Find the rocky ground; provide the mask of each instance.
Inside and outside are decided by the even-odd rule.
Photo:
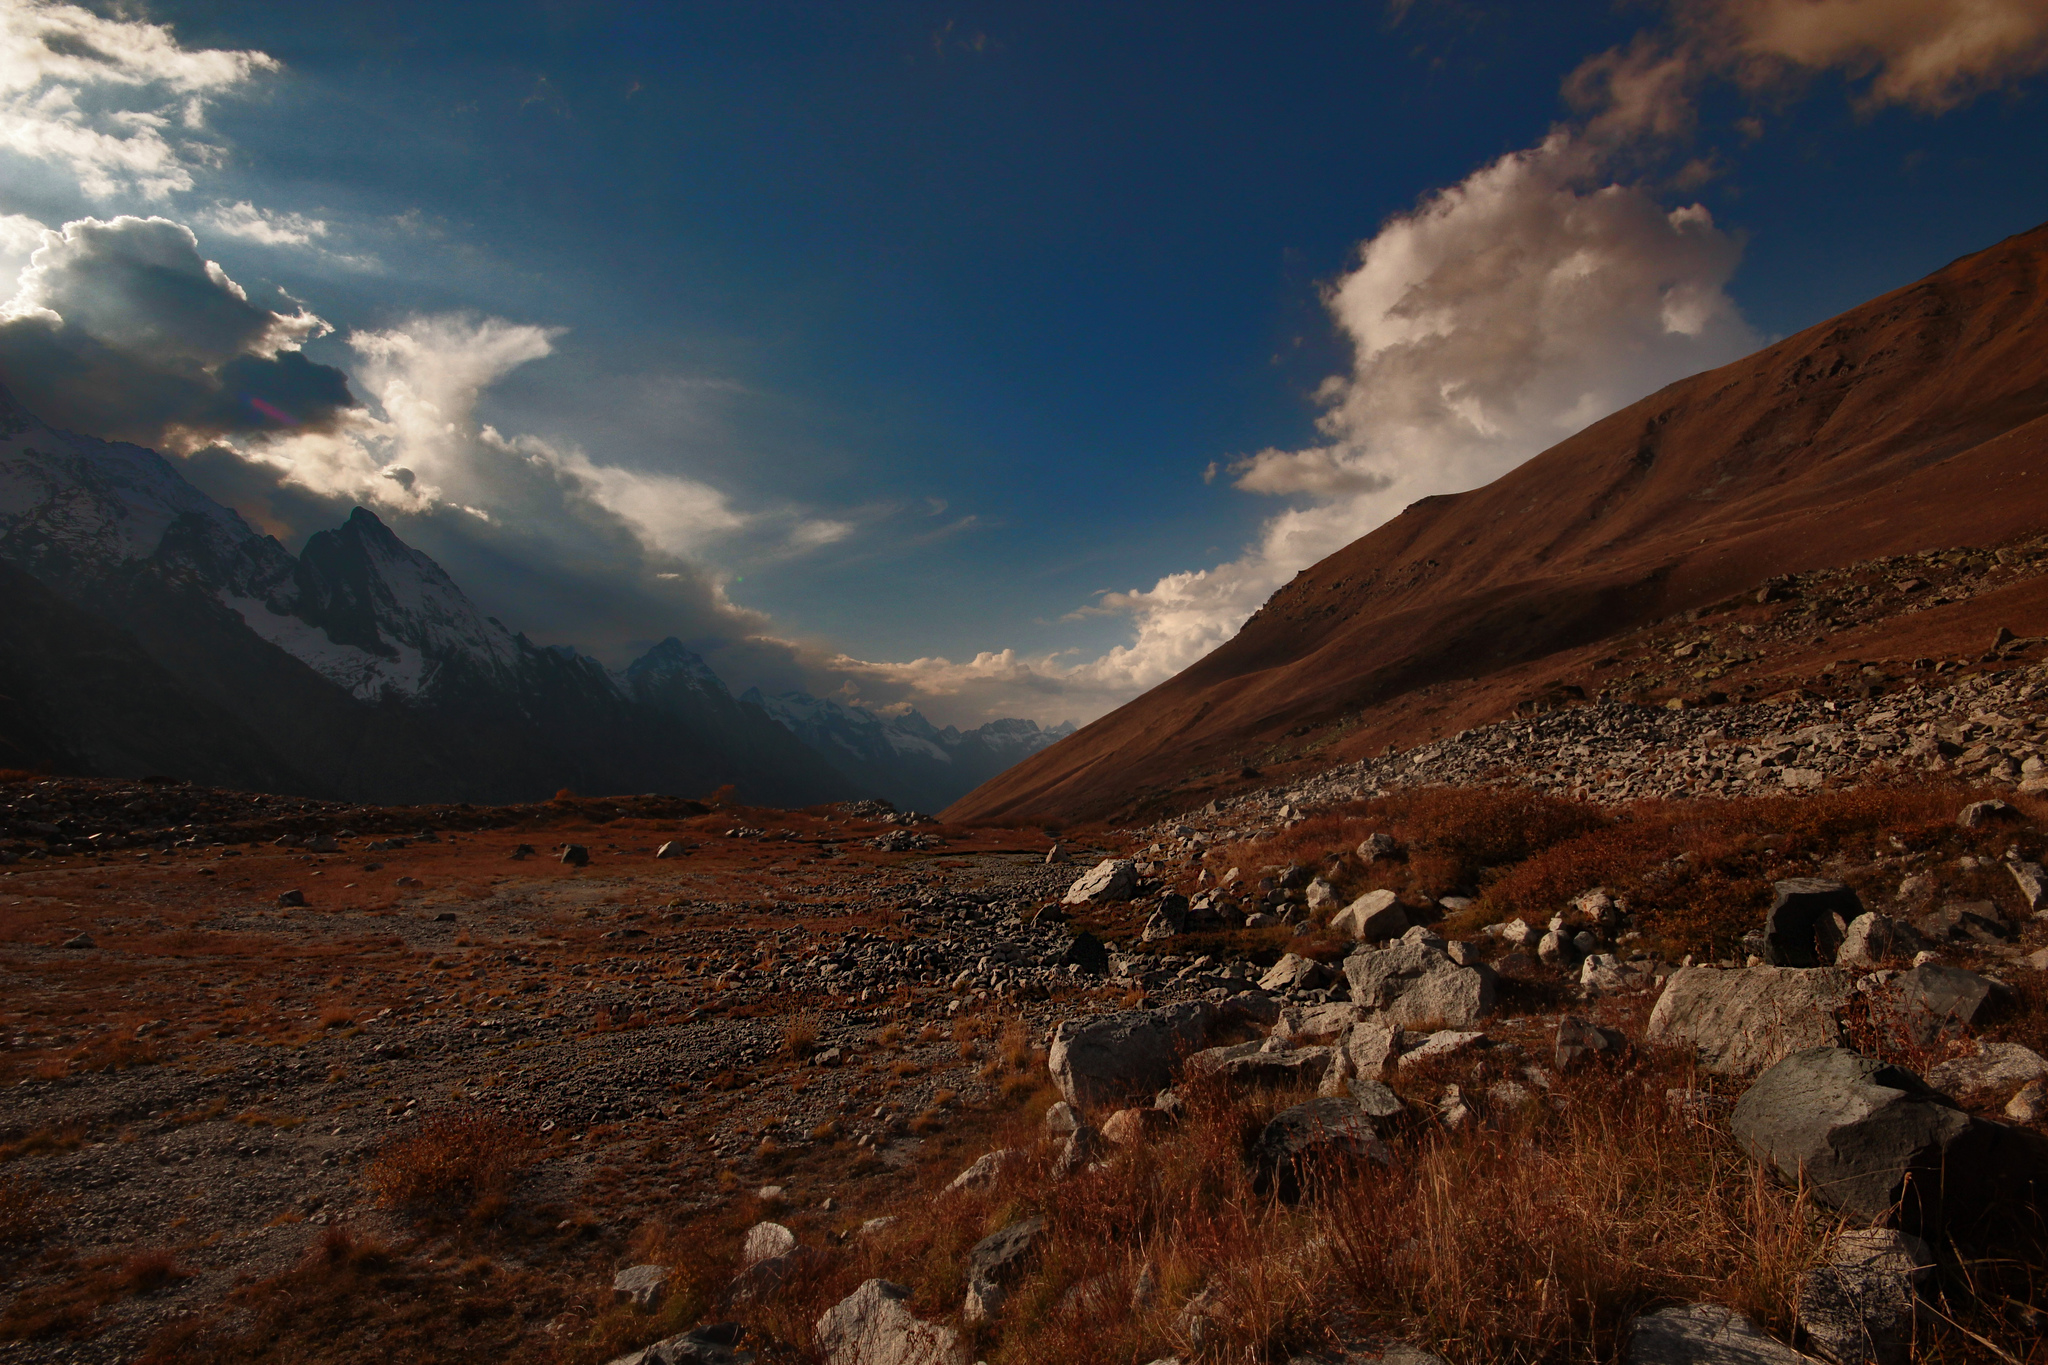
[[[1667,1060],[1711,1044],[1652,1026],[1651,1006],[1694,961],[1739,977],[1761,955],[1772,883],[1801,875],[1837,880],[1884,924],[1859,977],[1908,991],[1915,957],[1995,983],[1990,1006],[1913,1046],[1922,1070],[1974,1057],[1979,1043],[2043,1048],[2043,857],[2036,694],[2048,674],[1998,655],[1862,685],[1880,694],[1725,706],[1570,705],[1222,802],[1139,831],[955,829],[874,806],[783,813],[650,798],[386,810],[203,791],[178,784],[15,779],[0,790],[1,1227],[7,1349],[19,1360],[261,1359],[303,1351],[314,1324],[355,1344],[333,1355],[597,1361],[687,1327],[684,1312],[736,1319],[763,1360],[836,1355],[816,1313],[875,1278],[907,1280],[910,1299],[869,1289],[854,1323],[947,1321],[986,1359],[1037,1360],[1073,1305],[1032,1314],[977,1289],[966,1243],[1041,1207],[1062,1238],[1060,1180],[1115,1181],[1158,1134],[1238,1131],[1206,1087],[1251,1087],[1262,1124],[1286,1101],[1381,1077],[1398,1108],[1367,1126],[1393,1163],[1422,1162],[1428,1142],[1465,1142],[1558,1081],[1565,1019],[1654,1058],[1643,1092],[1741,1093]],[[1138,1119],[1073,1088],[1072,1034],[1090,1018],[1200,1010],[1203,1043],[1226,1049],[1197,1074],[1170,1071],[1199,1113],[1137,1104]],[[1333,1343],[1384,1352],[1399,1315],[1345,1338],[1338,1307],[1270,1319],[1220,1314],[1206,1349],[1185,1258],[1161,1232],[1148,1245],[1175,1304],[1130,1315],[1106,1360]],[[394,1157],[486,1121],[517,1137],[517,1177],[431,1210],[394,1193]],[[802,1293],[735,1295],[744,1235],[765,1221],[802,1254],[822,1256]],[[679,1285],[688,1263],[717,1284],[645,1310],[614,1300],[614,1274],[650,1263]],[[1965,1097],[1989,1121],[2040,1127],[2020,1077]],[[1651,795],[1691,814],[1654,827],[1622,802]],[[1712,892],[1739,933],[1676,913]],[[1050,1291],[1045,1268],[999,1284],[1016,1304]],[[1064,1097],[1088,1140],[1040,1126],[1048,1104]],[[1748,799],[1765,793],[1815,814],[1812,829]],[[990,1150],[1019,1152],[957,1188],[954,1179]],[[2012,805],[1959,824],[1965,803],[2004,794]],[[1440,1333],[1421,1345],[1456,1360],[1477,1358]],[[1511,824],[1553,832],[1500,843],[1508,794]],[[1623,1340],[1605,1304],[1599,1358]]]

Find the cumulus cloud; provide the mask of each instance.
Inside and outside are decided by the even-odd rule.
[[[123,216],[106,222],[86,217],[39,236],[11,298],[0,306],[0,376],[54,425],[184,449],[232,433],[333,425],[353,403],[344,374],[304,357],[302,345],[331,329],[303,307],[287,314],[253,304],[242,287],[202,253],[191,229],[167,219]]]
[[[846,662],[849,673],[911,696],[1043,719],[1100,712],[1179,671],[1231,637],[1250,614],[1295,573],[1372,530],[1419,497],[1481,485],[1610,412],[1677,378],[1739,357],[1759,341],[1723,288],[1740,259],[1741,244],[1697,204],[1668,209],[1648,190],[1603,179],[1601,157],[1582,140],[1561,131],[1537,147],[1503,157],[1385,224],[1324,296],[1330,316],[1353,350],[1352,366],[1320,386],[1320,444],[1298,451],[1267,450],[1228,467],[1238,489],[1297,501],[1265,522],[1257,541],[1228,563],[1164,576],[1149,588],[1104,594],[1088,611],[1121,613],[1132,619],[1133,639],[1091,659],[987,652],[966,663],[931,658],[886,665]]]
[[[0,5],[0,147],[20,157],[68,168],[86,194],[103,198],[127,189],[155,199],[194,188],[193,168],[219,161],[221,150],[204,137],[207,105],[281,68],[277,60],[261,52],[184,48],[168,26],[102,16],[79,6],[36,0],[8,0]]]

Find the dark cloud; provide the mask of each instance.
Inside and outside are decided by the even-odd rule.
[[[328,326],[303,308],[289,315],[252,304],[243,289],[203,255],[190,229],[164,218],[118,217],[109,222],[83,218],[46,237],[0,322],[0,379],[54,425],[155,446],[189,449],[219,437],[297,428],[326,429],[355,406],[344,372],[309,360],[298,348]]]

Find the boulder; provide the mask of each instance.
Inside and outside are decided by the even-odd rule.
[[[1754,1322],[1735,1310],[1720,1305],[1696,1303],[1662,1309],[1639,1317],[1631,1324],[1628,1346],[1621,1358],[1625,1365],[1806,1365],[1809,1358],[1763,1333]]]
[[[2021,1044],[1980,1041],[1976,1054],[1950,1059],[1928,1069],[1925,1079],[1929,1085],[1961,1104],[1978,1108],[2003,1106],[2026,1085],[2048,1077],[2048,1060]]]
[[[1957,817],[1957,824],[1966,829],[1974,829],[2001,822],[2016,821],[2022,818],[2021,812],[2007,802],[1995,798],[1970,803],[1961,809]]]
[[[1357,941],[1375,942],[1400,936],[1410,927],[1407,916],[1394,891],[1381,889],[1365,893],[1336,914],[1331,921],[1332,931],[1347,934]]]
[[[306,906],[307,902],[303,891],[296,889],[291,889],[280,893],[276,898],[276,905],[281,908],[293,908]]]
[[[1216,1013],[1214,1007],[1204,1002],[1189,1002],[1148,1010],[1122,1011],[1063,1022],[1056,1030],[1048,1059],[1050,1074],[1066,1101],[1081,1111],[1110,1107],[1136,1096],[1152,1094],[1169,1085],[1179,1060],[1203,1046]]]
[[[657,849],[655,855],[656,859],[675,859],[688,856],[689,850],[688,846],[676,841],[665,841]]]
[[[1798,1319],[1812,1349],[1838,1365],[1906,1365],[1910,1361],[1917,1286],[1929,1276],[1933,1261],[1926,1243],[1896,1229],[1847,1230],[1836,1239],[1824,1261],[1807,1272],[1799,1294]]]
[[[1294,1046],[1330,1041],[1342,1035],[1359,1017],[1358,1007],[1346,1002],[1320,1005],[1282,1007],[1274,1023],[1272,1036]]]
[[[753,1365],[755,1353],[734,1349],[742,1330],[737,1323],[705,1324],[684,1333],[666,1338],[642,1349],[614,1359],[608,1365]]]
[[[1047,1220],[1039,1215],[1013,1221],[975,1244],[969,1254],[969,1278],[1000,1283],[1008,1282],[1029,1263],[1047,1229]]]
[[[1813,969],[1833,962],[1849,923],[1864,912],[1854,891],[1842,883],[1810,878],[1798,878],[1774,882],[1774,901],[1766,917],[1764,958],[1767,965]]]
[[[1494,1003],[1494,974],[1485,966],[1458,967],[1445,951],[1441,939],[1413,929],[1401,941],[1382,949],[1356,950],[1345,960],[1344,968],[1353,1004],[1379,1012],[1384,1022],[1394,1025],[1467,1026],[1491,1013]]]
[[[1360,1077],[1375,1081],[1382,1080],[1388,1068],[1397,1062],[1403,1043],[1401,1030],[1378,1021],[1359,1021],[1339,1037],[1334,1047],[1330,1070],[1326,1073],[1326,1079],[1333,1074],[1339,1078]]]
[[[1334,971],[1324,964],[1292,953],[1286,953],[1262,975],[1258,984],[1261,991],[1278,992],[1293,989],[1314,989],[1327,985],[1334,977]]]
[[[1692,1047],[1704,1069],[1723,1074],[1742,1074],[1767,1068],[1794,1051],[1836,1043],[1844,1036],[1837,1014],[1853,995],[1854,979],[1850,972],[1832,968],[1806,969],[1761,966],[1743,969],[1681,968],[1670,976],[1652,1011],[1644,1035],[1647,1042]]]
[[[871,1279],[820,1317],[814,1328],[814,1343],[826,1365],[968,1365],[972,1357],[954,1329],[915,1318],[904,1305],[909,1289],[881,1279]]]
[[[643,1264],[621,1270],[615,1275],[612,1290],[614,1302],[628,1304],[641,1310],[652,1311],[659,1308],[665,1298],[669,1271],[667,1267],[653,1264]]]
[[[1191,1074],[1214,1077],[1230,1084],[1242,1086],[1282,1086],[1318,1084],[1331,1065],[1335,1049],[1324,1046],[1274,1048],[1265,1043],[1254,1041],[1230,1046],[1207,1049],[1189,1056],[1187,1068]]]
[[[1062,967],[1077,966],[1085,975],[1106,976],[1111,968],[1107,947],[1093,934],[1084,931],[1073,936],[1056,963]]]
[[[1381,831],[1366,836],[1356,848],[1356,854],[1361,861],[1367,864],[1397,857],[1402,851],[1402,845],[1392,836]]]
[[[1139,1146],[1152,1136],[1171,1125],[1167,1114],[1153,1106],[1119,1109],[1102,1122],[1100,1131],[1102,1138],[1116,1146]]]
[[[996,1149],[986,1153],[960,1172],[947,1186],[948,1191],[972,1190],[984,1188],[995,1183],[1004,1173],[1025,1159],[1026,1153],[1019,1149]]]
[[[1590,1063],[1616,1060],[1625,1055],[1628,1045],[1625,1036],[1619,1031],[1591,1024],[1574,1016],[1564,1016],[1559,1021],[1554,1038],[1554,1065],[1559,1072],[1567,1072]]]
[[[1921,1045],[1930,1045],[1942,1032],[1957,1027],[1978,1028],[1992,1021],[2013,1004],[2013,993],[2003,983],[1967,970],[1935,962],[1927,962],[1888,977],[1876,989],[1877,1006]]]
[[[1572,935],[1562,928],[1552,928],[1543,933],[1537,944],[1537,956],[1539,961],[1546,965],[1558,967],[1569,966],[1577,960],[1578,952]]]
[[[1306,903],[1311,911],[1321,910],[1336,903],[1337,895],[1334,886],[1328,881],[1319,877],[1310,881],[1305,890]]]
[[[590,857],[587,847],[577,844],[568,844],[563,846],[558,860],[563,864],[576,867],[588,866]]]
[[[743,1239],[741,1256],[743,1265],[750,1266],[791,1253],[797,1249],[798,1239],[788,1227],[771,1221],[763,1221],[752,1226]]]
[[[1059,1101],[1050,1106],[1044,1116],[1044,1125],[1048,1133],[1057,1136],[1064,1136],[1073,1132],[1082,1124],[1076,1111],[1066,1101]]]
[[[2017,1123],[2035,1125],[2048,1122],[2048,1081],[2036,1080],[2025,1084],[2008,1102],[2003,1111],[2007,1117]]]
[[[1391,1167],[1393,1158],[1379,1138],[1377,1124],[1359,1101],[1345,1097],[1323,1097],[1283,1110],[1263,1127],[1252,1152],[1258,1189],[1277,1191],[1283,1200],[1296,1200],[1318,1167],[1367,1160]]]
[[[2048,873],[2037,863],[2016,860],[2006,864],[2029,911],[2037,917],[2048,916]]]
[[[1916,931],[1904,923],[1872,910],[1858,916],[1851,921],[1835,954],[1835,965],[1842,967],[1874,967],[1888,957],[1907,957],[1921,950],[1925,945]]]
[[[1139,879],[1135,863],[1127,859],[1105,859],[1072,883],[1063,897],[1063,903],[1070,905],[1129,901],[1136,893]]]
[[[1817,1202],[1860,1224],[1893,1226],[1927,1235],[1949,1224],[1970,1224],[2000,1208],[2016,1212],[2030,1205],[2048,1173],[2048,1141],[2033,1133],[1969,1116],[1909,1070],[1839,1048],[1823,1047],[1793,1053],[1765,1072],[1739,1100],[1731,1117],[1731,1131],[1750,1154],[1789,1181],[1803,1182]]]
[[[2003,920],[1993,901],[1951,902],[1916,920],[1913,927],[1927,942],[1927,946],[1946,944],[1990,944],[2007,942],[2015,936]]]
[[[1398,1058],[1397,1067],[1402,1070],[1436,1061],[1465,1055],[1489,1046],[1491,1040],[1483,1032],[1451,1030],[1440,1030],[1430,1034],[1420,1045],[1404,1052]]]

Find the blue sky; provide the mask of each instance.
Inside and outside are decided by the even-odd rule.
[[[1475,485],[1656,386],[1752,349],[2048,217],[2048,124],[2040,111],[2048,16],[2039,0],[1705,0],[1685,4],[1004,5],[160,3],[103,10],[1,0],[0,291],[0,375],[53,419],[174,449],[197,482],[295,544],[363,501],[513,625],[618,662],[668,632],[700,646],[729,680],[919,706],[939,720],[1091,718],[1200,657],[1287,577],[1424,494]]]

